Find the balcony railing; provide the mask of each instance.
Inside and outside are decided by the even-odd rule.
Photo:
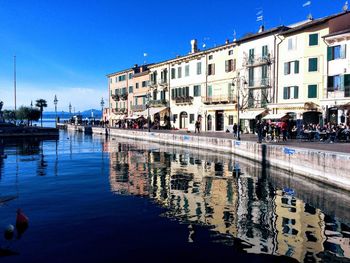
[[[150,100],[149,105],[150,103],[150,107],[161,107],[168,106],[168,102],[165,100]]]
[[[236,103],[236,98],[234,96],[224,95],[219,95],[215,96],[212,96],[202,97],[202,102],[205,104],[221,104]]]
[[[120,95],[118,94],[112,94],[111,96],[114,101],[119,101],[120,99]]]
[[[134,105],[131,107],[132,111],[136,112],[141,111],[147,110],[145,109],[147,108],[146,105]]]
[[[273,62],[273,58],[271,54],[264,55],[260,54],[261,55],[255,55],[252,57],[246,56],[243,61],[243,66],[249,67],[253,67],[267,64],[267,65],[272,63]]]
[[[265,88],[270,87],[270,79],[268,78],[264,78],[260,79],[250,79],[248,82],[248,88]]]
[[[179,104],[183,103],[184,104],[188,103],[192,103],[193,99],[193,97],[189,96],[185,96],[187,97],[176,97],[175,99],[175,103]]]
[[[128,111],[127,110],[126,108],[114,108],[116,109],[112,109],[112,112],[116,114],[124,114]]]

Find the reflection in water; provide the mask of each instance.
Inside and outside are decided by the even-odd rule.
[[[161,150],[156,148],[150,150],[149,145],[131,141],[123,142],[111,141],[104,146],[105,150],[110,152],[110,181],[111,189],[114,193],[149,197],[167,209],[167,216],[188,224],[188,242],[196,242],[196,225],[209,226],[213,234],[213,240],[230,245],[240,243],[248,253],[262,253],[288,256],[296,259],[301,262],[318,262],[323,259],[328,260],[336,257],[350,258],[350,230],[349,225],[343,224],[336,217],[325,215],[323,211],[297,197],[280,193],[279,188],[294,186],[301,196],[306,194],[317,197],[317,193],[310,193],[310,189],[304,190],[305,185],[300,187],[293,185],[289,177],[253,163],[245,163],[241,160],[236,160],[232,157],[209,156],[204,153],[192,152],[182,149]],[[238,163],[243,173],[239,176],[232,176]],[[345,212],[342,216],[348,217]]]

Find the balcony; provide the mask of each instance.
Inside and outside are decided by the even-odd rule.
[[[132,111],[137,112],[143,111],[146,110],[147,106],[146,108],[146,105],[133,105],[131,108]]]
[[[124,114],[128,111],[127,110],[126,108],[114,108],[116,109],[112,109],[112,112],[116,114]]]
[[[214,96],[202,97],[202,102],[205,104],[223,104],[236,103],[236,98],[234,96],[224,95],[217,95],[219,96]]]
[[[252,57],[246,56],[244,58],[243,62],[243,66],[248,67],[255,67],[264,65],[268,65],[272,64],[274,60],[271,54],[266,54],[268,55],[256,55]]]
[[[152,107],[166,107],[168,106],[168,102],[165,100],[150,100],[149,104],[151,108]]]
[[[257,88],[269,88],[271,86],[270,82],[271,82],[269,78],[263,78],[261,79],[250,79],[248,82],[248,88],[252,89]]]
[[[193,98],[194,97],[188,96],[184,97],[184,96],[182,97],[176,97],[175,99],[175,103],[178,104],[192,104]]]
[[[128,95],[127,91],[126,93],[120,95],[120,99],[123,100],[127,100],[128,96]]]
[[[118,94],[112,94],[111,96],[114,101],[119,101],[120,99],[120,95]]]

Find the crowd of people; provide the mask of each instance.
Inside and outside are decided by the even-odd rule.
[[[297,125],[297,124],[287,120],[288,121],[277,122],[273,122],[257,121],[256,128],[256,133],[258,137],[258,141],[260,144],[263,140],[268,142],[271,141],[279,142],[280,140],[285,141],[292,139],[297,139],[311,141],[320,141],[332,143],[340,141],[350,142],[350,127],[344,123],[337,124],[328,123],[324,125],[310,123],[310,124]]]

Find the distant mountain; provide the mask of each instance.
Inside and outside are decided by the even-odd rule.
[[[63,111],[57,111],[57,115],[59,118],[64,119],[68,119],[72,116],[75,115],[80,114],[84,117],[82,118],[94,117],[98,119],[101,118],[101,110],[91,109],[89,110],[87,110],[80,112],[71,113]],[[56,113],[53,111],[44,111],[43,114],[43,118],[52,119],[54,119],[56,115]]]

